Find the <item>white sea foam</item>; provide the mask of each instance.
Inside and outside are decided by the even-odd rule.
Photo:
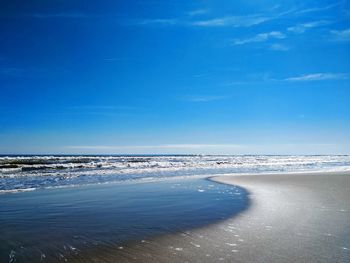
[[[206,156],[197,155],[193,156],[0,156],[0,193],[4,191],[17,191],[29,189],[96,183],[102,183],[114,181],[122,181],[134,180],[148,181],[177,177],[202,177],[217,174],[253,174],[262,173],[324,171],[350,171],[350,156],[264,156],[260,155],[254,156]]]
[[[20,189],[12,189],[4,190],[0,190],[0,194],[11,193],[26,192],[33,191],[37,189],[35,188],[24,188]]]

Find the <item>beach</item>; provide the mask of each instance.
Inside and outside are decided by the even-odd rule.
[[[350,262],[350,187],[349,156],[141,156],[98,156],[1,156],[0,200],[0,262],[225,262]]]
[[[350,0],[302,1],[230,1],[146,0],[128,1],[116,0],[32,1],[0,0],[0,263],[236,263],[350,263]]]
[[[210,178],[210,180],[226,184],[238,185],[248,190],[250,198],[250,207],[234,217],[219,223],[193,230],[163,236],[148,240],[132,242],[115,252],[108,251],[108,256],[89,254],[88,258],[93,262],[104,259],[100,262],[260,262],[350,262],[350,174],[345,172],[336,173],[314,173],[300,174],[225,176]]]

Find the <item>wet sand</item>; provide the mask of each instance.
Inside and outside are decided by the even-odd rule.
[[[152,239],[132,242],[114,251],[106,251],[107,254],[93,253],[87,255],[92,262],[350,262],[350,173],[334,173],[267,175],[221,176],[210,179],[217,182],[242,186],[250,192],[250,204],[249,208],[233,218],[205,227],[181,233],[166,235]]]

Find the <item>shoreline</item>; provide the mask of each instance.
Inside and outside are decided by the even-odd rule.
[[[205,226],[232,216],[247,208],[246,193],[244,189],[216,183],[202,179],[170,180],[154,183],[144,183],[92,185],[74,189],[70,188],[51,189],[14,194],[4,195],[0,197],[0,231],[2,235],[0,239],[0,262],[6,261],[11,254],[19,262],[56,262],[58,258],[65,260],[77,259],[85,254],[103,254],[107,250],[114,250],[118,244],[122,246],[132,240],[140,240]]]
[[[0,190],[0,195],[13,194],[26,192],[48,190],[62,189],[66,189],[84,187],[93,187],[99,185],[114,185],[133,184],[154,183],[167,181],[186,180],[200,179],[209,180],[213,181],[217,183],[222,183],[214,179],[220,177],[229,177],[252,176],[266,176],[279,175],[277,176],[291,175],[295,176],[300,175],[306,175],[329,174],[327,175],[336,174],[346,174],[350,175],[350,170],[342,170],[336,171],[332,170],[322,171],[315,170],[317,171],[307,171],[285,172],[253,173],[216,173],[212,175],[201,174],[186,176],[180,175],[171,177],[155,178],[150,178],[136,179],[116,181],[96,182],[89,183],[78,185],[69,185],[71,184],[52,186],[40,187],[18,188],[14,189]],[[232,185],[233,184],[222,182],[224,184]]]
[[[350,262],[350,201],[350,172],[324,172],[322,173],[303,173],[285,174],[216,176],[207,178],[216,182],[242,187],[247,190],[251,202],[248,209],[229,219],[206,226],[181,233],[168,234],[146,240],[131,242],[122,247],[108,252],[106,257],[97,252],[87,255],[92,261],[103,262],[173,262],[336,262]]]

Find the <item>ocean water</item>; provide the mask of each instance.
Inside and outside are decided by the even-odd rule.
[[[191,177],[196,178],[216,174],[241,173],[248,173],[253,174],[262,173],[318,171],[345,171],[350,170],[350,156],[256,156],[206,156],[199,155],[181,156],[177,155],[171,156],[154,156],[147,156],[0,156],[0,193],[27,191],[38,189],[71,186],[76,186],[114,182],[146,181],[165,180],[163,179]]]
[[[115,251],[122,250],[126,241],[136,240],[140,242],[149,242],[148,238],[157,235],[175,232],[185,232],[194,227],[198,227],[227,218],[246,209],[249,204],[248,196],[243,188],[214,183],[204,179],[183,179],[154,182],[132,182],[82,186],[78,188],[68,188],[42,189],[35,191],[0,195],[0,262],[86,262],[86,254],[92,251],[98,255],[105,256],[106,251]]]

